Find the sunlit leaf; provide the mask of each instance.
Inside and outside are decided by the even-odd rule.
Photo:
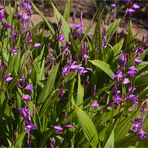
[[[90,143],[92,147],[97,147],[98,141],[98,136],[96,128],[93,122],[90,118],[85,112],[75,105],[74,104],[74,108],[80,124],[85,136]]]
[[[106,62],[98,60],[89,60],[89,62],[90,62],[94,65],[99,68],[103,71],[109,76],[113,79],[113,74],[114,74],[109,65],[109,64],[106,63]]]

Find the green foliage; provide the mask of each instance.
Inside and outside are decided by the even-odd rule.
[[[142,117],[144,126],[141,128],[148,133],[148,114],[141,115],[140,109],[147,109],[148,87],[148,76],[147,72],[148,68],[148,62],[146,61],[148,48],[142,53],[136,53],[136,50],[143,48],[141,45],[137,44],[133,37],[132,28],[132,23],[130,20],[127,37],[118,37],[116,30],[121,23],[119,18],[111,22],[107,17],[104,20],[104,11],[97,10],[85,31],[80,26],[83,24],[70,24],[70,14],[71,0],[67,0],[64,13],[62,15],[51,0],[53,12],[58,25],[51,25],[47,18],[43,15],[35,4],[31,2],[32,7],[43,19],[41,23],[26,29],[27,21],[24,27],[22,21],[16,19],[13,15],[19,12],[20,8],[15,4],[14,9],[9,5],[9,10],[10,14],[2,20],[0,28],[0,133],[0,144],[9,147],[52,147],[51,144],[55,147],[88,147],[99,148],[103,147],[107,148],[120,147],[147,147],[147,139],[142,140],[138,139],[136,132],[132,131],[132,122],[138,117]],[[132,76],[128,73],[131,66],[135,66],[137,72]],[[127,98],[131,95],[138,97],[139,102],[134,104],[134,101]],[[137,87],[133,94],[130,94],[129,89],[130,85]],[[93,25],[95,25],[95,30],[92,36],[88,35]],[[35,124],[35,129],[25,130],[28,123],[30,127]],[[120,56],[126,53],[129,57],[124,61]],[[23,98],[27,93],[31,98],[28,102]],[[4,29],[4,25],[7,22],[12,26],[8,29]],[[17,32],[17,39],[12,39],[10,35]],[[25,86],[29,84],[33,86],[32,90],[27,90]],[[130,82],[126,84],[123,83],[124,78],[128,78]],[[143,60],[139,65],[135,61],[136,58]],[[26,109],[26,114],[19,111],[23,108]],[[11,50],[15,47],[17,48],[16,53]],[[102,45],[106,38],[106,47]],[[40,43],[39,47],[35,47],[35,43]],[[104,23],[107,27],[105,31],[103,27]],[[124,101],[118,102],[117,97]],[[121,69],[123,74],[118,73]],[[50,33],[45,35],[45,31]],[[115,88],[119,90],[115,93]],[[70,26],[78,26],[76,28]],[[14,30],[11,29],[14,25]]]
[[[114,74],[112,70],[111,70],[109,65],[103,61],[97,60],[90,60],[91,63],[99,68],[103,71],[109,76],[113,79],[113,74]]]

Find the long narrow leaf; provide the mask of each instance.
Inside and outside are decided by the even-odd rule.
[[[57,22],[59,22],[61,18],[62,22],[62,26],[61,27],[64,34],[64,37],[68,40],[69,39],[70,27],[68,23],[66,22],[64,18],[61,14],[57,9],[53,3],[51,2],[53,8],[54,14],[57,20]]]
[[[107,141],[104,147],[105,148],[114,148],[114,129],[113,129],[110,135],[110,136]]]
[[[63,15],[65,20],[68,22],[69,20],[70,11],[71,5],[71,0],[67,0],[66,7],[65,5],[64,15]]]
[[[81,79],[79,74],[78,76],[78,84],[77,97],[77,102],[76,103],[78,107],[79,105],[81,109],[83,106],[83,102],[84,92],[84,88],[81,83]]]
[[[90,143],[92,147],[96,148],[98,143],[98,136],[96,128],[93,122],[90,118],[85,112],[75,105],[74,104],[74,108],[80,124],[85,136]]]
[[[53,67],[50,74],[46,84],[43,90],[39,96],[38,101],[37,99],[37,104],[40,105],[44,102],[51,92],[53,88],[55,81],[57,73],[59,66],[59,64],[58,64],[54,67]]]
[[[31,3],[35,11],[42,17],[45,22],[47,26],[50,30],[53,36],[55,33],[55,32],[53,28],[46,18],[35,5],[32,1]]]
[[[89,60],[89,62],[90,62],[94,65],[99,68],[103,71],[109,76],[113,79],[113,74],[114,74],[112,70],[111,70],[109,65],[105,62],[100,60]]]

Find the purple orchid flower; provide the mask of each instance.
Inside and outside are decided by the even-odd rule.
[[[28,94],[27,94],[23,96],[23,100],[27,102],[27,103],[31,100],[31,96]]]
[[[99,103],[97,102],[93,102],[95,103],[91,104],[91,108],[92,107],[96,109],[99,105]]]
[[[38,49],[40,46],[41,48],[41,43],[36,43],[35,42],[34,47]]]
[[[134,67],[136,66],[133,66],[129,67],[127,74],[131,76],[132,77],[133,77],[137,74],[138,70]]]
[[[57,133],[63,132],[63,128],[59,125],[55,126],[54,125],[54,129],[56,130],[56,134]]]
[[[30,93],[33,89],[33,86],[31,84],[27,84],[25,88],[25,90],[29,91]]]

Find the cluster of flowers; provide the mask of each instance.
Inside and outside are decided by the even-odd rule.
[[[115,14],[116,3],[112,3],[111,6],[111,13],[110,20],[113,21],[114,21],[116,17]]]
[[[132,5],[128,8],[127,7],[126,14],[132,14],[137,11],[140,7],[136,2],[135,4],[133,0],[124,0],[124,1],[126,4],[129,3]]]
[[[136,73],[137,75],[138,69],[137,71],[136,66],[142,62],[142,59],[141,61],[140,56],[144,50],[143,48],[137,48],[134,52],[135,57],[133,58],[135,59],[134,64],[135,65],[131,66],[126,70],[128,58],[129,55],[127,53],[123,53],[119,58],[120,67],[119,67],[114,75],[114,79],[117,83],[117,87],[116,85],[113,91],[113,104],[116,105],[121,105],[124,101],[128,100],[134,103],[134,104],[138,104],[138,96],[133,93],[137,90],[136,89],[134,85],[133,85],[131,80],[129,79],[135,77]],[[125,97],[126,99],[124,100],[121,96],[121,90],[118,89],[118,85],[120,87],[119,85],[127,85],[128,83],[129,85],[126,96]]]
[[[107,43],[106,32],[106,25],[104,23],[102,26],[102,47],[105,48],[107,47]]]
[[[82,66],[84,65],[80,64],[79,63],[78,65],[76,61],[72,59],[72,55],[69,49],[70,48],[71,42],[70,41],[66,41],[66,42],[65,46],[61,46],[62,51],[62,55],[63,53],[65,57],[66,56],[68,60],[67,61],[66,65],[62,68],[62,75],[65,76],[69,75],[72,71],[78,71],[82,77],[83,76],[86,75],[84,74],[90,71],[92,71],[92,69],[90,68],[86,68]],[[57,36],[57,40],[63,43],[64,45],[65,39],[62,33],[60,33],[61,23],[62,25],[61,19],[59,22],[60,26],[59,24],[58,27],[59,35]],[[87,51],[86,53],[86,48],[81,48],[81,52],[82,60],[84,60],[85,65],[86,63],[86,62],[89,57]],[[80,29],[82,27],[81,25]],[[82,18],[81,19],[82,21]]]
[[[71,129],[75,127],[71,124],[65,124],[64,126],[58,125],[53,126],[53,127],[55,130],[56,134],[60,134],[64,133],[64,131],[68,130],[66,129]],[[55,147],[56,141],[54,137],[53,137],[50,142],[50,147],[53,148]],[[64,122],[66,122],[68,116],[66,112],[64,115]]]
[[[141,128],[145,125],[141,122],[143,122],[143,119],[138,117],[139,118],[137,118],[133,121],[131,121],[133,125],[132,127],[132,131],[133,131],[138,135],[136,136],[140,139],[142,139],[146,138],[147,133]]]
[[[32,9],[30,2],[30,0],[25,0],[21,3],[18,3],[19,11],[19,12],[15,14],[15,17],[19,20],[21,21],[22,26],[22,30],[23,32],[30,28],[30,21],[31,17]]]
[[[75,16],[73,16],[71,27],[72,28],[71,35],[77,37],[81,37],[81,36],[83,32],[83,28],[84,26],[83,21],[82,17],[83,19],[83,14],[81,11],[80,22],[81,23],[75,23]]]
[[[135,94],[136,90],[135,84],[134,86],[131,79],[131,78],[135,77],[138,71],[136,67],[138,65],[143,61],[140,58],[140,56],[144,50],[143,48],[136,48],[136,50],[133,50],[134,54],[134,65],[129,67],[127,70],[126,66],[127,68],[127,63],[129,55],[127,53],[123,53],[119,58],[120,67],[118,69],[116,73],[115,75],[114,73],[114,80],[116,81],[116,85],[113,90],[113,102],[110,104],[114,107],[118,107],[116,106],[121,105],[126,101],[129,101],[133,103],[136,107],[137,106],[139,102],[138,95]],[[142,125],[142,118],[138,118],[134,120],[136,121],[132,121],[133,126],[132,131],[136,132],[139,139],[141,139],[145,138],[146,134],[147,133],[142,130],[143,123]],[[128,88],[126,93],[125,96],[123,96],[122,97],[121,86],[127,86],[127,88]],[[125,98],[124,100],[123,97]]]
[[[33,90],[33,86],[30,84],[28,84],[23,88],[23,86],[25,82],[25,78],[23,77],[19,79],[17,84],[19,88],[24,89],[23,90],[27,93],[23,95],[22,98],[25,102],[26,106],[22,108],[18,108],[19,111],[21,116],[23,117],[23,121],[24,121],[26,125],[25,124],[24,130],[27,132],[28,136],[28,142],[30,138],[30,133],[31,131],[36,129],[36,125],[33,124],[30,114],[29,105],[29,103],[31,99],[31,93]],[[8,75],[4,77],[4,80],[9,84],[13,79],[12,73],[9,73]]]
[[[18,83],[18,87],[22,89],[27,93],[23,95],[22,98],[25,102],[26,106],[25,104],[25,107],[21,108],[18,108],[19,111],[21,116],[23,117],[23,123],[24,121],[26,125],[25,125],[24,129],[28,135],[28,145],[30,141],[30,132],[36,129],[36,125],[34,124],[33,124],[30,113],[29,104],[29,103],[31,99],[31,93],[33,90],[33,86],[31,84],[27,84],[24,89],[22,84],[26,81],[25,80],[23,76],[22,78],[19,79]]]

